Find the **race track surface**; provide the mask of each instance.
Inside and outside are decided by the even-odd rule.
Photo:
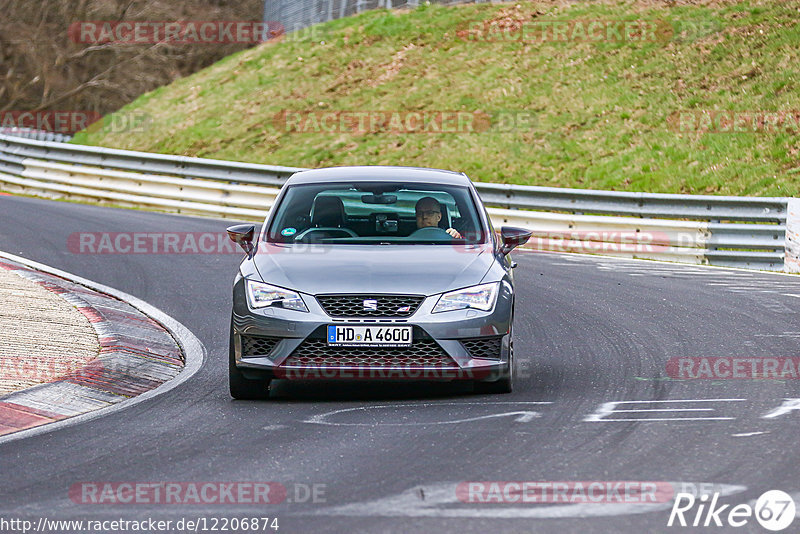
[[[205,366],[181,387],[114,414],[41,435],[0,445],[0,517],[64,519],[278,517],[282,533],[399,532],[666,532],[671,503],[579,504],[468,503],[457,500],[459,483],[474,481],[643,481],[714,484],[725,504],[751,503],[766,490],[778,489],[800,498],[800,467],[795,450],[800,440],[800,410],[775,410],[800,395],[799,379],[669,379],[666,363],[675,357],[797,357],[800,337],[800,278],[749,272],[554,254],[518,253],[515,341],[521,374],[514,394],[497,396],[477,395],[463,384],[332,384],[279,382],[271,402],[232,401],[227,392],[227,351],[231,285],[240,257],[235,254],[77,254],[69,250],[66,239],[74,232],[218,232],[233,223],[9,196],[0,196],[0,248],[127,292],[165,311],[197,335],[208,350]],[[279,504],[89,504],[71,501],[69,489],[83,482],[204,482],[276,481],[288,488],[290,501],[303,500],[306,485],[318,485],[318,502],[283,502]],[[744,532],[764,532],[752,518]]]

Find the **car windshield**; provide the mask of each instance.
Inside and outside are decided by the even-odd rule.
[[[468,187],[434,184],[388,182],[308,184],[289,186],[273,218],[265,237],[269,242],[278,243],[382,244],[475,244],[484,242],[485,235]]]

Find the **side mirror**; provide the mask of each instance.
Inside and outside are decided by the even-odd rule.
[[[246,253],[248,257],[252,257],[252,253],[254,249],[253,240],[255,226],[251,224],[243,224],[239,225],[235,225],[227,228],[227,232],[230,239],[241,247]]]
[[[533,233],[527,229],[503,226],[501,229],[502,244],[500,248],[500,254],[507,255],[515,248],[526,243]]]

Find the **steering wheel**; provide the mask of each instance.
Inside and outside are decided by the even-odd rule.
[[[444,230],[438,227],[426,227],[418,229],[408,236],[409,239],[417,239],[424,240],[429,239],[434,240],[453,239],[451,235]]]
[[[347,228],[333,227],[323,227],[313,228],[313,227],[307,229],[299,234],[295,236],[295,241],[302,241],[306,236],[315,232],[337,232],[346,236],[355,238],[359,237],[355,232]]]

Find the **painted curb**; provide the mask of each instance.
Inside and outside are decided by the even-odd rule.
[[[65,272],[4,252],[0,252],[0,267],[5,268],[54,292],[75,306],[90,322],[97,333],[101,348],[99,356],[80,369],[53,381],[0,397],[0,444],[67,426],[112,413],[170,390],[192,377],[202,365],[206,351],[201,342],[183,325],[154,307],[130,295]]]

